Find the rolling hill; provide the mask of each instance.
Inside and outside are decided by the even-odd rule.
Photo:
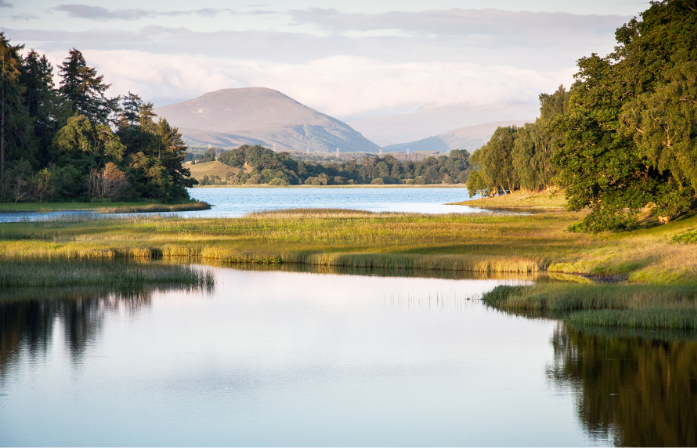
[[[191,100],[156,108],[155,113],[179,128],[186,142],[190,145],[238,146],[244,144],[258,144],[278,150],[288,150],[305,151],[308,147],[311,152],[335,152],[338,147],[341,152],[377,152],[379,147],[343,122],[314,110],[277,91],[267,88],[256,87],[252,88],[225,89],[207,93]]]

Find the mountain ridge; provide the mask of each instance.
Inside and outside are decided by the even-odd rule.
[[[445,152],[454,149],[465,149],[471,152],[486,144],[498,127],[515,125],[516,126],[522,126],[526,123],[533,123],[534,119],[527,120],[508,120],[498,121],[472,126],[466,126],[448,131],[441,134],[410,142],[391,145],[383,147],[383,152],[393,152],[420,151],[432,151]]]
[[[308,107],[278,91],[262,87],[225,89],[209,92],[191,100],[159,107],[153,110],[156,114],[167,119],[173,126],[177,126],[188,144],[209,144],[219,146],[238,146],[244,144],[257,144],[282,150],[304,151],[309,149],[314,152],[334,152],[338,147],[341,152],[374,152],[379,150],[378,146],[342,121]]]

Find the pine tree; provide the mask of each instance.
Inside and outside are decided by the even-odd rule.
[[[81,52],[74,48],[69,51],[69,55],[59,67],[59,73],[62,79],[60,85],[60,92],[71,104],[73,112],[84,116],[93,123],[109,124],[111,115],[118,111],[120,98],[106,98],[105,93],[111,85],[103,83],[103,76],[97,74],[96,69],[87,66],[85,59]]]
[[[19,52],[25,47],[21,45],[13,46],[7,38],[0,32],[0,78],[0,181],[4,181],[7,168],[8,156],[12,156],[13,159],[20,158],[22,149],[26,149],[28,145],[29,120],[23,96],[25,89],[21,83],[22,67],[22,60]]]

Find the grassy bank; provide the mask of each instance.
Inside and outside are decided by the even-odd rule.
[[[654,329],[697,329],[697,289],[693,286],[662,286],[631,284],[606,285],[570,283],[539,283],[531,286],[499,286],[482,297],[485,303],[495,308],[523,315],[563,318],[575,325],[584,325]]]
[[[519,191],[508,194],[495,197],[475,199],[463,202],[457,203],[457,205],[466,205],[492,209],[531,210],[557,210],[561,211],[566,209],[567,203],[563,191],[559,190],[550,190],[541,192],[529,192]]]
[[[697,220],[694,216],[675,221],[663,226],[621,233],[589,235],[567,232],[566,228],[582,216],[566,212],[540,213],[525,216],[506,214],[428,215],[393,213],[372,213],[348,210],[294,210],[290,211],[259,213],[235,219],[132,218],[124,219],[71,219],[43,222],[0,224],[0,253],[3,258],[26,259],[78,259],[159,258],[187,261],[205,260],[232,263],[278,264],[293,263],[321,266],[483,272],[555,272],[617,277],[646,283],[667,284],[697,284],[697,252],[694,245],[676,241],[676,237],[694,232]]]
[[[139,202],[57,202],[53,203],[41,202],[17,203],[0,203],[0,213],[17,213],[26,212],[47,213],[57,211],[91,211],[97,213],[135,213],[168,212],[199,210],[206,210],[212,208],[209,204],[199,201],[191,201],[168,204],[141,201]]]

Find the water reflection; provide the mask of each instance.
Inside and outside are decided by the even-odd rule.
[[[561,387],[570,388],[578,394],[577,411],[582,425],[592,437],[613,440],[616,445],[661,446],[697,446],[697,340],[685,334],[659,334],[657,338],[647,333],[637,335],[634,330],[625,335],[618,331],[611,332],[579,330],[560,324],[553,337],[555,363],[547,372],[554,383]]]
[[[109,312],[124,311],[131,314],[149,305],[151,298],[151,291],[139,291],[127,294],[99,291],[86,292],[74,289],[43,289],[4,290],[0,304],[0,380],[4,377],[9,367],[18,363],[20,354],[25,354],[32,359],[45,355],[52,341],[56,329],[62,330],[65,344],[73,361],[78,363],[86,347],[94,343],[100,332],[105,314]]]

